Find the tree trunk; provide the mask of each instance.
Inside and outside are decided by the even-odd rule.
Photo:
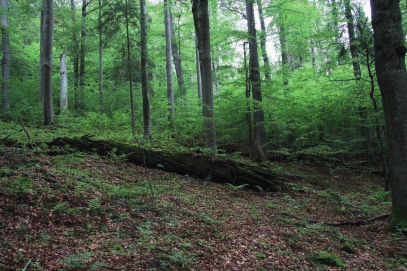
[[[103,91],[103,45],[102,24],[102,9],[101,0],[99,0],[98,3],[98,20],[99,40],[99,110],[101,113],[104,112]]]
[[[280,23],[279,32],[279,37],[281,49],[282,67],[282,72],[284,89],[285,93],[289,93],[289,89],[288,68],[288,46],[286,28],[284,20],[284,14],[279,16],[283,19]]]
[[[407,84],[407,74],[405,60],[405,55],[407,51],[402,28],[402,19],[400,9],[400,0],[371,0],[372,18],[372,23],[374,31],[374,45],[376,62],[375,62],[377,78],[382,97],[390,156],[389,167],[389,172],[392,191],[392,213],[390,222],[388,229],[392,231],[403,228],[407,228],[407,117],[407,94],[406,90]]]
[[[179,89],[181,98],[185,107],[187,104],[186,91],[185,84],[183,76],[183,72],[181,62],[181,58],[180,54],[178,50],[174,28],[171,9],[169,9],[170,18],[171,38],[171,45],[172,55],[174,63],[177,79]]]
[[[43,51],[43,55],[41,71],[42,86],[43,88],[42,93],[44,94],[43,99],[43,109],[44,125],[53,125],[54,121],[53,117],[52,96],[52,66],[53,32],[53,0],[43,0],[42,5],[42,21],[41,25],[44,27],[41,30],[41,39],[40,50]]]
[[[169,119],[170,125],[173,129],[173,122],[175,113],[174,102],[174,93],[172,73],[172,61],[171,38],[171,31],[170,8],[170,0],[164,0],[164,23],[165,27],[166,47],[166,66],[167,88],[167,95],[168,101]]]
[[[67,77],[66,58],[66,49],[64,46],[64,50],[63,52],[60,56],[60,107],[61,113],[67,110],[68,108],[68,95],[67,90],[68,92],[67,85]]]
[[[254,101],[254,108],[253,106],[254,114],[254,152],[257,157],[255,158],[261,161],[266,160],[265,148],[266,140],[266,135],[264,123],[265,119],[264,116],[264,112],[262,108],[262,102],[261,83],[259,67],[257,45],[256,33],[254,15],[253,6],[253,2],[250,0],[246,0],[247,23],[248,27],[249,41],[249,47],[250,57],[249,62],[250,76],[250,80],[252,92],[252,96]]]
[[[144,137],[147,138],[151,137],[151,123],[149,93],[148,70],[148,57],[147,34],[147,18],[146,0],[140,0],[140,24],[141,38],[140,42],[141,60],[141,72],[142,88],[143,110]]]
[[[198,98],[202,98],[202,81],[201,70],[200,66],[199,53],[198,41],[197,32],[196,34],[195,43],[196,47],[195,54],[196,64],[197,82],[198,94]]]
[[[229,183],[236,186],[245,184],[268,191],[278,191],[288,189],[288,183],[302,178],[288,174],[283,174],[277,173],[270,169],[270,165],[260,165],[245,161],[230,160],[196,153],[167,151],[151,150],[142,149],[136,146],[117,142],[92,140],[88,135],[80,138],[58,138],[47,144],[50,146],[58,146],[62,147],[69,145],[73,149],[83,151],[96,152],[100,155],[105,156],[112,152],[126,155],[126,159],[133,163],[141,165],[147,164],[149,167],[161,169],[167,171],[202,179],[208,179],[215,182],[225,183]],[[48,154],[53,155],[52,151]]]
[[[355,30],[354,20],[352,12],[351,1],[349,0],[345,0],[345,16],[347,21],[347,25],[348,31],[353,70],[356,83],[357,94],[361,100],[364,100],[363,87],[360,82],[361,76],[361,69],[359,61],[358,44],[359,42],[356,37]],[[368,157],[371,148],[370,129],[368,125],[367,117],[368,113],[366,106],[359,106],[358,111],[360,119],[361,124],[360,126],[361,134],[364,140],[363,145],[364,149],[363,151]]]
[[[194,19],[194,23],[198,39],[198,46],[200,65],[202,80],[203,115],[204,119],[204,128],[206,147],[211,149],[216,154],[216,133],[214,113],[214,102],[212,82],[211,55],[209,21],[208,0],[193,0],[193,5],[192,10]]]
[[[2,54],[3,52],[2,61],[2,105],[3,117],[9,116],[10,102],[10,87],[9,83],[10,75],[10,47],[8,27],[9,27],[8,18],[8,0],[0,0],[0,6],[2,14],[1,21],[2,43]]]
[[[271,79],[270,74],[270,69],[271,71],[269,60],[267,53],[266,42],[266,30],[263,12],[262,4],[261,0],[257,0],[258,11],[260,20],[261,31],[260,38],[260,43],[262,51],[262,56],[265,68],[265,77],[266,81]]]
[[[127,50],[127,61],[128,71],[129,83],[130,103],[130,112],[131,116],[130,117],[130,121],[132,132],[133,137],[135,140],[136,136],[135,115],[134,101],[133,92],[133,79],[132,74],[131,55],[130,44],[129,23],[129,18],[128,13],[129,9],[127,0],[125,0],[126,9],[125,12],[126,30]]]
[[[78,104],[79,102],[78,108],[81,113],[85,110],[85,74],[86,46],[86,21],[87,13],[86,11],[88,3],[87,0],[82,0],[82,13],[81,34],[80,55],[79,75]]]
[[[79,86],[79,61],[78,46],[78,42],[76,28],[76,11],[75,0],[71,0],[72,22],[73,27],[72,40],[73,65],[73,69],[74,75],[73,73],[74,94],[74,109],[79,112],[80,107]]]

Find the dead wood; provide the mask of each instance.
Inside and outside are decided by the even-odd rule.
[[[288,183],[302,178],[301,177],[276,172],[269,168],[270,164],[259,164],[247,161],[238,161],[226,158],[190,152],[179,152],[166,150],[144,149],[145,155],[146,166],[150,168],[156,168],[201,179],[208,179],[215,182],[237,185],[247,184],[253,187],[259,187],[266,191],[273,191],[286,190],[288,187]],[[104,156],[115,151],[115,155],[120,155],[125,154],[128,161],[139,165],[143,165],[144,158],[143,149],[135,145],[127,144],[118,142],[101,140],[94,140],[88,135],[78,138],[57,138],[48,144],[50,147],[55,146],[63,147],[67,145],[77,150],[95,153]]]
[[[310,219],[309,222],[314,223],[322,223],[329,226],[359,226],[363,225],[370,224],[378,220],[383,220],[387,219],[390,215],[389,216],[388,214],[379,216],[366,220],[356,220],[352,221],[334,222],[329,222],[317,220]]]

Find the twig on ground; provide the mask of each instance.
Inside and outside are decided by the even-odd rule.
[[[380,220],[384,220],[386,219],[391,215],[387,214],[385,215],[383,215],[366,220],[349,221],[337,222],[333,222],[310,219],[309,222],[314,223],[322,223],[329,226],[348,226],[346,225],[353,226],[359,226],[369,224],[375,221]]]

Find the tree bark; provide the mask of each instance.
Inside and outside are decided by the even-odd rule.
[[[73,73],[74,93],[74,109],[79,112],[80,107],[79,86],[79,65],[78,42],[76,28],[76,11],[75,0],[71,0],[72,22],[73,27],[72,40],[73,65],[73,69],[74,75]]]
[[[166,46],[166,67],[167,87],[167,91],[168,107],[169,115],[168,119],[169,119],[170,125],[173,129],[173,122],[175,113],[174,100],[174,91],[172,73],[172,61],[171,38],[172,40],[170,13],[170,0],[164,0],[164,24],[165,28]]]
[[[10,75],[10,50],[9,33],[8,29],[9,25],[8,20],[8,0],[0,0],[0,6],[2,14],[1,17],[2,46],[2,54],[3,52],[2,61],[2,105],[3,117],[8,116],[10,107],[10,81],[9,83]]]
[[[143,110],[144,137],[147,138],[151,137],[151,121],[149,89],[148,74],[148,60],[147,31],[147,15],[146,0],[140,0],[140,24],[141,38],[140,42],[141,60],[141,72],[142,88]]]
[[[267,53],[266,42],[266,30],[263,12],[262,4],[261,0],[257,0],[257,4],[260,21],[261,30],[260,35],[260,43],[262,51],[262,56],[265,68],[265,77],[266,81],[271,79],[270,74],[270,69],[271,71],[269,60]]]
[[[78,104],[78,110],[82,113],[85,109],[85,93],[84,95],[85,89],[85,77],[86,67],[85,63],[86,59],[86,23],[87,11],[86,13],[87,5],[91,2],[87,2],[87,0],[82,0],[82,13],[81,34],[80,55],[79,75]]]
[[[174,27],[171,9],[169,11],[170,18],[171,38],[171,45],[172,55],[174,63],[177,79],[179,89],[181,98],[182,99],[183,105],[187,106],[186,89],[184,80],[183,76],[183,72],[181,62],[181,58],[180,53],[178,49]]]
[[[64,50],[63,52],[60,56],[60,107],[61,113],[67,110],[68,108],[68,98],[67,77],[66,58],[66,49],[64,46]]]
[[[277,173],[272,170],[269,165],[260,165],[250,162],[230,160],[207,155],[187,152],[182,152],[151,150],[144,150],[136,146],[117,142],[92,140],[89,136],[84,136],[80,138],[58,138],[47,144],[50,146],[58,146],[63,147],[68,145],[77,150],[88,151],[94,153],[96,151],[99,155],[106,156],[113,151],[120,154],[125,154],[127,160],[133,163],[141,165],[147,164],[149,167],[161,169],[167,171],[202,179],[208,179],[215,182],[225,183],[229,183],[236,186],[238,185],[247,184],[253,187],[257,186],[266,191],[278,191],[288,189],[288,183],[302,178],[294,175]],[[54,155],[51,151],[49,154]]]
[[[208,0],[193,0],[193,5],[192,10],[194,19],[194,23],[198,39],[198,46],[200,65],[202,80],[202,92],[203,106],[204,128],[206,147],[211,149],[216,154],[216,134],[214,110],[214,101],[212,81],[211,55],[210,38],[209,23]]]
[[[52,64],[53,42],[53,0],[43,0],[42,5],[42,21],[41,25],[44,27],[41,30],[41,39],[40,50],[43,51],[43,55],[41,71],[42,86],[43,88],[42,93],[44,94],[43,99],[43,120],[44,125],[53,125],[54,121],[53,115],[52,98]]]
[[[130,112],[131,116],[130,117],[130,121],[132,132],[133,138],[137,138],[136,137],[135,114],[133,88],[133,78],[132,74],[131,55],[130,44],[129,23],[129,17],[128,13],[129,9],[128,2],[129,1],[125,0],[126,9],[125,10],[126,33],[127,47],[127,59],[128,73],[129,83],[130,103]]]
[[[98,3],[98,20],[99,40],[99,110],[102,114],[104,111],[103,90],[103,45],[102,24],[102,9],[101,0],[99,0]]]
[[[394,231],[400,228],[407,228],[407,117],[407,94],[406,90],[407,84],[407,74],[405,60],[405,55],[407,51],[402,28],[402,19],[400,9],[400,0],[371,0],[372,19],[372,23],[374,31],[374,46],[376,62],[375,63],[377,78],[382,97],[390,156],[389,167],[389,174],[392,190],[392,211],[390,223],[388,227],[389,231]]]
[[[256,155],[258,160],[263,161],[267,159],[265,154],[266,134],[264,123],[265,119],[264,116],[264,112],[262,108],[262,102],[261,83],[259,67],[257,45],[256,33],[254,15],[253,6],[253,2],[250,0],[246,0],[247,23],[248,27],[249,41],[249,47],[250,57],[249,62],[250,76],[250,80],[252,92],[252,96],[254,101],[253,113],[254,117],[254,152]]]

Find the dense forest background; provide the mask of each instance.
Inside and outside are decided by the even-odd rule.
[[[252,120],[256,112],[264,111],[264,140],[262,144],[268,157],[284,158],[290,155],[325,155],[339,159],[355,159],[362,162],[382,162],[386,150],[384,122],[380,94],[376,84],[371,23],[363,7],[369,4],[362,1],[258,1],[254,4],[255,26],[257,30],[256,44],[258,48],[261,100],[253,99],[250,91],[254,85],[251,80],[249,45],[250,38],[247,26],[247,8],[244,1],[224,1],[209,1],[210,42],[216,140],[219,151],[242,151],[257,159],[253,146],[256,121]],[[192,148],[205,146],[202,106],[202,93],[196,45],[197,43],[191,1],[147,1],[146,25],[141,24],[140,5],[135,1],[84,1],[54,1],[53,13],[54,17],[52,72],[52,102],[55,115],[54,124],[66,127],[70,130],[88,132],[101,137],[132,140],[131,123],[135,123],[132,131],[145,137],[164,145],[174,146],[178,144]],[[3,18],[8,18],[8,25],[3,24],[3,54],[6,36],[9,40],[9,63],[3,59],[3,66],[9,64],[9,80],[3,81],[2,102],[2,120],[9,123],[22,120],[28,125],[39,125],[44,122],[40,80],[40,54],[41,4],[37,1],[8,1],[3,7]],[[142,87],[142,52],[147,54],[148,92],[151,126],[151,132],[146,134]],[[60,55],[65,51],[67,59],[67,104],[61,101]],[[148,52],[140,49],[143,26],[147,28]],[[171,50],[169,59],[166,43]],[[135,116],[131,122],[132,108]]]

